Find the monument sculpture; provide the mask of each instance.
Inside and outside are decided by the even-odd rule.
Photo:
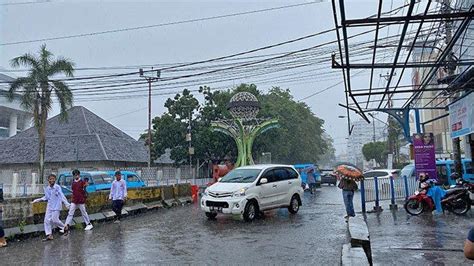
[[[211,125],[213,130],[227,135],[233,138],[237,146],[238,154],[237,159],[235,163],[235,167],[255,164],[252,155],[252,146],[257,136],[270,129],[278,127],[278,119],[267,119],[257,118],[257,115],[260,109],[260,104],[255,96],[248,92],[239,92],[233,96],[227,106],[227,108],[234,119],[226,119],[215,121],[213,121]]]

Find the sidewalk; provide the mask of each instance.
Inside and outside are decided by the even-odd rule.
[[[366,220],[369,230],[373,264],[380,265],[473,265],[474,261],[465,259],[463,252],[464,239],[466,239],[470,226],[474,226],[474,211],[472,210],[465,216],[457,216],[448,212],[441,215],[423,214],[419,216],[412,216],[406,213],[402,206],[398,205],[399,209],[391,212],[387,206],[383,206],[383,212],[379,213],[367,213]]]

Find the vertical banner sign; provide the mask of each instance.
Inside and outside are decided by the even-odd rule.
[[[451,129],[451,137],[454,138],[460,137],[474,133],[474,93],[472,93],[467,96],[457,101],[449,106],[449,118]]]
[[[421,173],[427,174],[430,179],[437,179],[436,163],[435,152],[434,138],[433,133],[425,133],[421,134],[413,134],[413,140],[414,152],[416,173],[417,179]]]

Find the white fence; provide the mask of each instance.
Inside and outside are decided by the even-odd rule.
[[[376,195],[378,192],[378,200],[392,200],[392,188],[390,182],[390,178],[386,177],[377,178],[377,189],[375,183],[375,178],[368,178],[364,180],[363,187],[365,195],[365,201],[367,202],[376,201]],[[400,177],[393,179],[393,187],[394,199],[403,199],[410,195],[414,193],[417,188],[417,180],[413,177],[408,177],[406,178]]]
[[[415,192],[418,186],[417,180],[413,177],[409,177],[403,176],[404,177],[394,178],[385,177],[379,178],[368,178],[361,182],[360,190],[361,194],[361,198],[362,210],[364,213],[366,210],[366,202],[375,202],[375,208],[379,208],[379,202],[383,200],[391,200],[391,204],[395,204],[397,199],[403,199],[407,198]]]

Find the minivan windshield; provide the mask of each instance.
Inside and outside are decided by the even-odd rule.
[[[254,182],[261,171],[260,169],[234,169],[222,178],[219,182],[226,183],[250,183]]]

